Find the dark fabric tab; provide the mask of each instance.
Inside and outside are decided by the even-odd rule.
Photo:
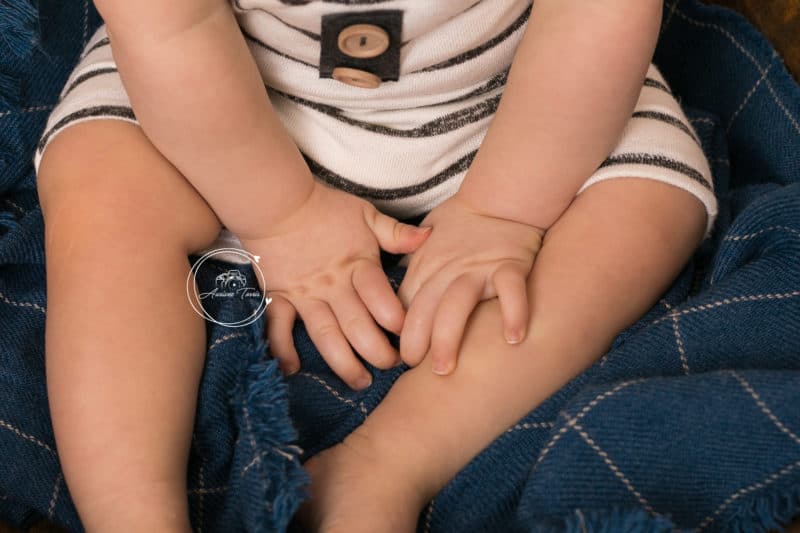
[[[377,75],[384,81],[397,81],[399,77],[399,67],[403,14],[403,10],[374,10],[370,11],[335,13],[322,16],[321,31],[320,78],[331,78],[334,67],[347,67],[363,70]],[[354,24],[371,24],[383,28],[388,34],[390,39],[389,48],[380,55],[373,58],[354,58],[342,52],[338,46],[338,36],[343,29]]]

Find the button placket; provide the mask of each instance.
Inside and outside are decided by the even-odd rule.
[[[402,10],[372,10],[355,12],[347,11],[323,15],[321,22],[320,55],[319,72],[321,78],[332,78],[342,83],[361,88],[375,88],[385,81],[396,81],[399,77],[399,66],[402,26]]]

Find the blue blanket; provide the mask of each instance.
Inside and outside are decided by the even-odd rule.
[[[741,17],[729,11],[687,0],[666,2],[662,33],[655,60],[686,108],[712,164],[721,209],[716,229],[656,306],[618,337],[608,354],[497,439],[442,490],[420,516],[420,532],[503,531],[766,531],[800,513],[800,92],[769,43]],[[101,21],[87,0],[38,0],[38,13],[27,0],[0,0],[0,520],[24,526],[44,516],[75,532],[82,529],[59,467],[47,406],[43,352],[46,303],[42,221],[31,163],[33,149],[49,112],[87,37]],[[288,380],[281,377],[262,339],[264,320],[238,330],[208,323],[208,358],[201,388],[188,477],[192,521],[198,531],[283,531],[303,498],[307,480],[300,461],[345,438],[381,400],[404,368],[375,373],[375,384],[364,393],[353,393],[329,371],[298,321],[294,333],[305,371]],[[387,273],[399,283],[405,270],[387,263]]]

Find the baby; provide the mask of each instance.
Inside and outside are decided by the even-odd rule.
[[[717,211],[710,171],[694,131],[658,71],[650,64],[660,25],[662,2],[653,0],[359,0],[95,0],[106,25],[91,38],[46,127],[35,161],[46,230],[48,300],[46,366],[53,423],[64,475],[84,526],[92,531],[186,531],[190,529],[185,480],[196,399],[205,353],[205,325],[184,294],[190,256],[232,238],[261,260],[271,304],[267,308],[268,349],[288,375],[300,369],[290,331],[299,317],[331,370],[355,390],[369,387],[373,376],[358,356],[380,370],[405,362],[411,366],[360,427],[339,444],[307,460],[312,496],[298,512],[298,521],[316,531],[413,532],[423,506],[483,448],[604,353],[618,333],[653,306],[712,227]],[[381,267],[380,249],[400,255],[408,270],[396,294]],[[380,328],[400,335],[399,352]],[[420,227],[405,222],[424,216]]]

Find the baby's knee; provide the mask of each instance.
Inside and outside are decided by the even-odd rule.
[[[69,171],[59,174],[59,165],[52,165],[41,176],[38,186],[40,200],[45,227],[46,249],[51,249],[60,245],[96,247],[108,246],[112,244],[121,249],[133,249],[137,244],[145,248],[148,242],[158,242],[162,248],[178,247],[181,240],[172,226],[165,220],[148,215],[147,203],[156,200],[142,196],[134,197],[112,183],[98,184],[94,187],[85,187],[80,184],[81,176],[70,175]],[[69,179],[71,184],[65,184]]]
[[[43,156],[37,173],[37,188],[49,241],[58,233],[60,240],[69,237],[87,239],[95,243],[105,240],[146,246],[152,242],[162,249],[171,247],[189,253],[212,243],[220,232],[220,223],[212,210],[182,175],[151,146],[139,128],[128,124],[94,122],[71,127],[53,140]]]
[[[37,190],[45,221],[58,217],[59,219],[94,220],[99,223],[122,219],[131,214],[133,204],[146,200],[143,188],[131,182],[130,178],[133,170],[127,161],[115,155],[114,150],[108,150],[100,140],[104,134],[113,137],[119,124],[106,124],[96,121],[72,126],[59,134],[49,145],[43,154],[37,173]],[[115,149],[120,152],[134,148],[123,145]]]

